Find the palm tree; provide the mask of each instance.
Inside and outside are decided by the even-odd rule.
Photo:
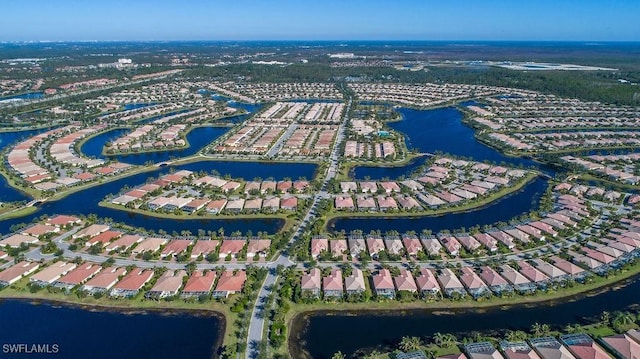
[[[609,312],[605,311],[603,312],[602,313],[600,317],[601,322],[602,323],[600,324],[604,326],[609,324],[610,322],[611,316]]]
[[[422,340],[418,337],[410,336],[407,336],[403,337],[399,345],[399,349],[405,352],[416,350],[422,345]]]
[[[330,358],[335,359],[346,359],[346,357],[341,351],[337,351],[339,352],[334,353],[332,357]]]
[[[635,316],[631,313],[627,311],[623,312],[617,312],[614,321],[620,324],[621,325],[629,325],[635,322]]]

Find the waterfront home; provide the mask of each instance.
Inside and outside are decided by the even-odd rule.
[[[463,353],[458,353],[454,354],[445,355],[441,356],[435,358],[437,359],[468,359],[466,355]]]
[[[465,248],[465,250],[471,253],[475,251],[481,247],[481,243],[473,237],[466,235],[458,235],[454,238]]]
[[[356,182],[340,182],[340,188],[342,192],[343,193],[356,192],[357,190],[357,186]]]
[[[405,180],[400,182],[402,185],[406,187],[412,191],[422,191],[424,188],[424,186],[412,179],[408,179],[410,180]]]
[[[480,268],[480,272],[479,276],[489,287],[491,291],[498,295],[502,293],[508,293],[513,292],[513,287],[497,272],[492,268],[488,266],[484,266]]]
[[[22,278],[29,275],[34,272],[39,268],[40,264],[35,262],[22,261],[0,272],[0,286],[7,286],[13,284],[18,281]]]
[[[322,287],[323,293],[325,298],[334,297],[340,297],[344,294],[343,285],[343,281],[342,274],[341,270],[335,268],[331,270],[330,275],[323,278],[322,281]]]
[[[241,292],[244,286],[246,279],[246,272],[243,270],[225,270],[220,277],[213,293],[213,296],[217,298],[223,297],[226,298],[230,295]]]
[[[263,200],[260,198],[255,198],[251,199],[248,199],[245,201],[244,208],[247,212],[258,212],[262,208],[262,204]],[[227,205],[227,209],[231,209],[231,202]]]
[[[404,251],[404,248],[402,242],[398,236],[396,235],[387,235],[384,237],[384,241],[387,252],[392,255],[402,255]]]
[[[137,198],[127,195],[121,195],[111,200],[111,203],[122,206],[126,206],[128,204],[133,202],[137,200]]]
[[[150,237],[152,238],[147,238],[140,242],[136,247],[132,249],[132,254],[135,255],[141,254],[147,252],[153,253],[159,250],[161,246],[167,243],[169,241],[165,238],[160,238]]]
[[[545,235],[538,229],[526,224],[522,224],[524,225],[517,225],[516,227],[517,229],[539,241],[545,241],[546,239]]]
[[[56,281],[61,277],[65,275],[70,271],[76,268],[78,266],[74,263],[69,263],[62,261],[53,263],[44,269],[30,277],[30,283],[40,286],[47,286],[52,284]]]
[[[458,256],[461,248],[461,245],[455,237],[449,236],[440,236],[439,239],[446,251],[452,256]]]
[[[120,237],[123,233],[119,231],[106,231],[91,238],[85,242],[85,247],[90,247],[94,245],[98,245],[102,247],[106,247],[109,243],[115,239]]]
[[[366,286],[364,276],[362,270],[358,269],[359,268],[354,268],[351,275],[346,277],[344,281],[346,293],[350,295],[360,294],[366,290]]]
[[[384,242],[382,238],[370,236],[369,235],[366,239],[366,243],[369,253],[373,258],[377,258],[379,252],[380,252],[385,250]]]
[[[385,192],[386,194],[397,193],[401,192],[400,188],[396,182],[391,182],[387,181],[385,182],[381,182],[380,185]]]
[[[436,277],[431,269],[425,268],[421,268],[419,276],[416,277],[416,282],[417,288],[420,292],[423,297],[429,297],[434,296],[441,293],[440,287],[437,281]]]
[[[105,248],[108,252],[115,251],[126,251],[134,245],[141,242],[145,238],[138,235],[133,235],[127,234],[112,242],[107,244]]]
[[[314,236],[311,240],[311,254],[312,258],[316,259],[323,251],[327,251],[329,247],[328,239],[326,237],[322,236]]]
[[[337,240],[332,240],[329,242],[331,255],[334,257],[340,257],[347,252],[348,248],[347,245],[347,241],[343,239],[335,239]]]
[[[408,235],[406,234],[402,236],[402,242],[405,248],[407,255],[412,256],[416,256],[419,252],[423,250],[423,248],[421,244],[419,239],[414,235]]]
[[[547,284],[549,282],[549,278],[543,273],[535,267],[523,260],[524,261],[518,261],[517,263],[520,268],[519,271],[521,274],[539,287],[544,288]]]
[[[223,193],[228,193],[232,192],[240,188],[241,184],[241,183],[236,182],[232,181],[229,181],[220,187]]]
[[[186,271],[182,270],[167,270],[164,274],[160,276],[153,287],[145,295],[146,298],[153,299],[160,299],[177,295],[179,291],[182,286],[184,279],[187,275]]]
[[[474,235],[474,238],[479,242],[483,244],[490,252],[494,252],[497,251],[497,240],[488,234],[484,233],[479,233]]]
[[[236,198],[238,199],[229,199],[225,207],[225,210],[230,212],[237,213],[241,212],[244,209],[245,205],[245,199],[241,198]]]
[[[586,334],[581,333],[577,334],[568,334],[560,337],[561,340],[568,348],[574,356],[580,359],[609,359],[612,357],[607,352],[590,337]]]
[[[261,183],[260,190],[260,191],[262,194],[271,193],[276,191],[276,187],[277,185],[275,181],[264,181]]]
[[[431,208],[435,208],[442,205],[446,203],[446,202],[435,196],[429,194],[425,195],[421,194],[418,194],[418,199],[419,199],[424,203]]]
[[[297,210],[298,201],[297,197],[292,196],[290,197],[286,197],[281,199],[280,204],[280,208],[281,208],[285,210],[289,210],[294,211],[292,210]]]
[[[417,351],[403,352],[399,352],[395,353],[395,358],[398,359],[428,359],[424,352],[420,350],[415,350]]]
[[[446,296],[451,297],[458,295],[462,297],[466,296],[466,292],[463,285],[451,269],[447,268],[441,269],[439,274],[435,275],[443,291]]]
[[[500,343],[500,347],[503,351],[504,355],[507,359],[541,359],[539,355],[524,341],[513,342],[503,341]]]
[[[53,217],[46,220],[46,224],[51,225],[52,225],[59,228],[64,227],[68,225],[80,224],[81,222],[82,221],[78,218],[73,216],[62,215],[58,215]]]
[[[552,264],[564,272],[568,274],[571,278],[576,279],[580,279],[584,277],[587,273],[584,269],[560,257],[556,256],[552,256],[548,258],[551,260]]]
[[[395,298],[395,289],[391,274],[388,269],[380,269],[378,273],[372,276],[373,287],[377,296],[389,299]]]
[[[122,267],[109,267],[104,269],[100,272],[94,277],[85,283],[82,288],[85,291],[89,292],[90,294],[101,293],[107,292],[109,290],[118,282],[120,278],[126,274],[127,272],[126,268]]]
[[[413,276],[409,270],[402,268],[404,269],[400,269],[400,275],[393,278],[396,290],[400,292],[400,291],[404,291],[412,293],[417,293],[417,286],[415,280]]]
[[[293,188],[294,188],[296,192],[301,193],[305,192],[308,188],[309,187],[309,183],[308,181],[298,180],[293,182]]]
[[[407,195],[403,196],[399,195],[397,198],[397,202],[402,209],[405,210],[410,210],[414,208],[420,209],[422,208],[418,202],[412,197]],[[392,197],[387,197],[390,198]]]
[[[534,259],[533,262],[538,270],[543,273],[551,280],[555,282],[560,282],[564,280],[568,279],[569,276],[565,272],[561,270],[557,267],[541,259]]]
[[[135,268],[130,272],[121,280],[116,284],[110,292],[110,296],[128,298],[136,296],[143,286],[151,280],[154,274],[154,271],[150,269]]]
[[[321,273],[320,269],[316,268],[310,269],[308,274],[304,274],[301,278],[301,290],[303,294],[306,293],[311,295],[315,297],[319,297],[321,288]]]
[[[268,210],[272,212],[276,212],[280,207],[280,198],[276,197],[268,197],[270,198],[265,198],[262,204],[262,208]]]
[[[335,198],[334,203],[335,208],[339,210],[353,210],[355,207],[353,200],[350,196],[339,196]]]
[[[531,293],[535,292],[536,286],[528,279],[509,265],[506,264],[499,267],[501,271],[501,276],[511,284],[516,290],[522,294]]]
[[[281,193],[286,193],[290,191],[293,186],[293,185],[292,181],[279,181],[276,186],[276,190]]]
[[[531,221],[533,222],[529,222],[529,226],[533,227],[555,238],[555,236],[556,238],[558,233],[554,230],[552,226],[544,222],[540,221]]]
[[[57,280],[54,284],[55,287],[62,288],[69,290],[76,286],[80,285],[84,283],[103,269],[100,265],[93,263],[87,262],[72,270]]]
[[[39,243],[38,238],[26,235],[20,234],[14,234],[1,240],[0,241],[0,247],[6,247],[19,248],[23,244],[29,245]]]
[[[192,213],[198,211],[203,208],[209,203],[209,199],[193,199],[182,207],[183,210]]]
[[[160,258],[165,259],[168,257],[177,257],[188,250],[188,247],[193,244],[193,240],[179,239],[173,239],[175,240],[170,240],[167,244],[162,250],[160,254]]]
[[[52,225],[38,224],[34,225],[22,230],[20,234],[34,237],[41,238],[41,236],[45,236],[49,234],[57,234],[60,232],[60,228],[56,227]]]
[[[72,237],[73,239],[87,237],[91,238],[96,236],[109,230],[110,227],[107,225],[97,224],[93,224],[73,234]]]
[[[213,287],[217,274],[216,272],[211,270],[206,272],[195,270],[187,281],[181,294],[181,298],[199,297],[203,295],[209,295]]]
[[[465,351],[470,359],[505,359],[490,342],[479,342],[475,343],[465,344],[464,347]]]
[[[362,193],[376,193],[378,189],[376,182],[360,182],[360,189]]]
[[[164,207],[171,202],[171,198],[161,196],[156,198],[152,200],[147,203],[148,207],[152,210],[156,210],[160,209]]]
[[[377,210],[375,199],[372,197],[357,196],[356,201],[357,207],[359,211],[373,211]]]
[[[265,257],[269,251],[271,243],[271,240],[267,239],[259,239],[250,239],[247,244],[247,258],[253,258],[257,255],[261,257]]]
[[[462,267],[461,270],[460,280],[471,296],[476,299],[488,293],[489,293],[489,288],[473,270],[471,267]]]
[[[457,203],[463,200],[462,198],[449,192],[445,191],[438,191],[434,193],[434,194],[445,202],[448,203]]]
[[[503,231],[495,230],[493,231],[487,232],[486,234],[494,238],[500,242],[510,250],[511,250],[515,247],[514,238],[505,232]]]
[[[349,248],[350,255],[354,257],[354,258],[359,256],[361,253],[366,252],[366,244],[364,238],[360,235],[350,235],[347,240]]]
[[[435,236],[431,235],[421,235],[420,240],[425,250],[429,255],[434,256],[438,254],[442,250],[442,246]]]
[[[257,195],[260,191],[260,187],[261,183],[257,181],[251,181],[246,183],[244,189],[244,193],[248,195]]]
[[[226,239],[222,241],[219,250],[219,254],[220,258],[230,257],[231,258],[236,258],[244,248],[247,242],[243,239]]]
[[[628,359],[635,359],[640,358],[640,342],[637,341],[629,335],[629,331],[621,334],[609,336],[601,338],[601,342],[619,358]]]
[[[505,232],[520,242],[524,244],[526,244],[530,242],[530,238],[528,234],[516,228],[511,228],[509,229],[505,229],[504,232]]]
[[[567,348],[562,345],[559,341],[552,337],[544,337],[540,338],[534,338],[529,340],[529,342],[542,359],[577,359]]]
[[[221,241],[215,240],[199,239],[195,244],[192,249],[191,255],[191,259],[196,259],[202,256],[206,256],[210,253],[215,251]]]
[[[206,206],[206,211],[209,213],[213,214],[217,214],[219,213],[224,209],[227,204],[227,199],[218,199],[216,200],[211,200]]]

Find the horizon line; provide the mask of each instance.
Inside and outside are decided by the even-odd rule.
[[[337,43],[344,42],[444,42],[471,42],[475,43],[490,42],[511,42],[530,43],[534,42],[543,43],[591,43],[595,44],[602,43],[640,43],[640,40],[555,40],[543,39],[539,40],[497,39],[456,39],[446,40],[442,39],[438,40],[432,39],[174,39],[170,40],[156,39],[151,40],[133,39],[126,40],[122,39],[110,39],[106,40],[0,40],[1,44],[32,43],[92,43],[107,42],[116,43],[120,42],[147,43],[195,42],[333,42]]]

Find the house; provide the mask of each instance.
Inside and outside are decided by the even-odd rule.
[[[150,269],[143,269],[137,268],[128,273],[123,279],[116,284],[110,292],[110,296],[117,297],[121,297],[128,298],[136,296],[143,286],[151,280],[154,274],[154,271]]]
[[[326,237],[318,236],[316,236],[311,239],[311,254],[312,258],[316,259],[323,251],[327,251],[329,247],[328,240]]]
[[[500,267],[502,277],[508,282],[519,292],[523,294],[535,292],[536,287],[531,281],[524,276],[509,265],[505,264]]]
[[[38,224],[34,225],[22,230],[21,234],[34,237],[38,237],[54,233],[60,233],[60,228],[52,225]]]
[[[181,208],[185,211],[193,213],[194,212],[198,211],[203,208],[209,203],[209,199],[193,199],[193,200],[189,202]]]
[[[549,278],[543,273],[535,267],[525,261],[518,261],[517,263],[520,268],[519,272],[533,283],[534,283],[540,287],[545,287],[548,282],[549,282]]]
[[[334,205],[336,209],[341,210],[352,210],[355,208],[353,200],[350,196],[337,196],[334,201]]]
[[[543,337],[541,338],[534,338],[529,340],[529,342],[534,349],[542,359],[577,359],[567,348],[562,345],[559,341],[552,337]]]
[[[377,210],[375,199],[372,197],[358,196],[356,201],[357,205],[359,211],[373,211]]]
[[[306,293],[316,297],[320,296],[321,284],[321,273],[320,269],[316,268],[311,268],[308,274],[304,274],[301,279],[301,289],[302,293]]]
[[[119,238],[113,242],[107,244],[105,248],[108,252],[115,251],[125,251],[134,245],[144,240],[144,237],[137,235],[131,235],[127,234]]]
[[[340,186],[342,193],[355,192],[357,191],[357,184],[354,182],[340,182]]]
[[[581,279],[586,275],[586,271],[580,267],[564,259],[557,256],[551,256],[549,259],[552,261],[553,265],[569,275],[572,279]]]
[[[373,258],[377,258],[377,254],[382,251],[385,250],[384,242],[382,238],[369,236],[366,239],[366,243],[369,253]]]
[[[132,254],[135,255],[141,254],[147,252],[153,253],[159,250],[161,246],[166,244],[169,241],[165,238],[160,238],[150,237],[152,238],[147,238],[142,241],[132,250]]]
[[[470,359],[505,359],[490,342],[479,342],[477,343],[464,344],[464,348],[467,354]]]
[[[260,191],[262,194],[269,193],[277,191],[276,190],[277,185],[275,181],[263,181],[261,184]]]
[[[435,236],[429,235],[421,235],[420,238],[422,244],[425,250],[429,255],[434,256],[438,254],[442,249],[442,246]]]
[[[400,188],[396,182],[391,182],[387,181],[385,182],[381,182],[380,185],[385,192],[386,194],[397,193],[401,192]]]
[[[635,359],[640,358],[640,343],[630,336],[627,331],[627,333],[609,336],[601,338],[601,342],[619,358],[630,359]]]
[[[263,200],[260,198],[254,198],[252,199],[247,199],[244,204],[244,210],[248,211],[249,212],[258,212],[262,208],[262,204]],[[230,209],[231,202],[227,205],[227,209]]]
[[[179,239],[175,239],[168,242],[168,243],[165,247],[161,252],[160,257],[163,259],[165,259],[172,256],[176,257],[188,250],[188,247],[193,244],[193,240]]]
[[[244,189],[244,193],[250,195],[257,195],[260,191],[260,187],[261,183],[257,181],[251,181],[246,183]]]
[[[468,235],[458,235],[454,238],[465,248],[466,251],[472,253],[477,250],[481,247],[481,243],[473,237]]]
[[[347,241],[348,243],[350,255],[354,257],[354,258],[359,256],[361,253],[366,252],[366,243],[363,237],[359,235],[350,235]]]
[[[123,267],[109,267],[104,269],[94,277],[88,281],[83,285],[82,289],[92,294],[99,293],[103,293],[109,290],[118,282],[120,278],[126,274],[127,270]]]
[[[417,286],[415,280],[413,276],[409,270],[402,268],[404,269],[400,269],[400,275],[393,278],[396,290],[399,291],[406,291],[412,293],[417,292]]]
[[[299,198],[291,196],[293,197],[286,197],[281,199],[280,204],[280,208],[284,209],[285,210],[297,210],[298,200],[298,199]]]
[[[6,246],[14,248],[18,248],[24,244],[29,245],[38,243],[38,238],[26,235],[20,234],[14,234],[1,240],[0,241],[0,247],[6,247]]]
[[[244,286],[246,279],[246,272],[243,270],[225,270],[220,277],[213,293],[213,297],[220,298],[226,298],[230,295],[241,292]]]
[[[61,261],[52,264],[41,271],[33,275],[30,279],[30,283],[40,286],[47,286],[52,284],[58,280],[58,279],[77,267],[76,263],[69,263]]]
[[[331,271],[330,275],[323,278],[322,281],[322,285],[323,293],[325,298],[334,297],[340,297],[344,294],[343,284],[342,271],[334,268]]]
[[[514,342],[503,341],[499,343],[504,355],[508,359],[541,359],[540,357],[526,342],[522,341]]]
[[[538,270],[548,277],[551,280],[557,282],[567,279],[568,277],[567,273],[564,272],[555,266],[541,259],[534,259],[533,262]]]
[[[395,235],[386,235],[384,239],[385,246],[387,250],[388,253],[392,255],[402,255],[404,252],[404,247],[399,237]]]
[[[280,198],[276,197],[271,197],[269,198],[265,198],[262,204],[262,208],[265,209],[275,212],[280,208]]]
[[[395,297],[395,287],[393,282],[392,277],[388,269],[381,269],[377,274],[373,275],[372,279],[373,283],[373,287],[377,296],[386,298],[390,299]]]
[[[79,218],[72,216],[63,215],[59,215],[54,217],[47,219],[46,224],[51,225],[52,225],[59,228],[64,227],[68,225],[80,224],[82,222]]]
[[[451,269],[447,268],[443,268],[440,272],[436,277],[443,291],[446,296],[451,297],[458,295],[462,297],[466,296],[466,292],[463,285],[456,276]]]
[[[182,270],[168,270],[159,277],[152,289],[145,294],[145,297],[151,299],[160,299],[177,295],[183,283],[183,280],[187,275],[186,271]]]
[[[209,213],[213,214],[217,214],[219,213],[224,209],[227,204],[227,199],[218,199],[216,200],[211,200],[206,206],[206,211]]]
[[[105,231],[91,238],[85,242],[85,247],[90,247],[94,245],[98,245],[102,247],[106,247],[110,242],[119,237],[124,233],[117,231]]]
[[[266,255],[269,251],[271,243],[271,240],[267,239],[250,239],[247,244],[247,258],[252,258],[258,255],[261,257],[266,257]]]
[[[185,285],[181,295],[182,298],[199,297],[203,295],[207,295],[208,296],[212,289],[217,275],[216,271],[209,271],[205,273],[199,270],[195,270],[192,274]]]
[[[494,238],[500,242],[509,249],[511,250],[516,247],[515,246],[514,238],[512,237],[508,234],[503,231],[501,231],[495,230],[497,231],[493,231],[487,232],[488,235]]]
[[[76,239],[77,238],[87,237],[91,238],[96,236],[102,233],[107,231],[110,227],[107,225],[97,224],[93,224],[77,232],[72,235],[72,238]]]
[[[241,187],[241,183],[230,181],[225,183],[220,187],[223,192],[225,193],[229,193],[234,191]]]
[[[348,295],[360,294],[366,290],[366,286],[363,273],[361,269],[354,268],[351,275],[346,277],[344,281],[345,283],[345,288]]]
[[[13,284],[18,281],[22,278],[29,275],[34,272],[39,268],[40,264],[35,262],[22,261],[0,272],[0,286],[7,286]]]
[[[219,256],[222,258],[229,256],[232,258],[236,258],[244,248],[247,242],[243,239],[227,239],[223,240],[220,246],[219,251]]]
[[[193,247],[192,249],[191,256],[192,259],[196,259],[201,256],[205,256],[212,252],[216,250],[220,241],[216,240],[199,239]]]
[[[87,262],[72,270],[68,273],[57,280],[54,284],[55,287],[62,288],[69,290],[76,286],[80,285],[84,283],[103,269],[100,265],[93,263]]]
[[[497,251],[497,240],[489,235],[485,233],[479,233],[473,236],[479,242],[483,244],[489,251],[493,252]]]
[[[409,235],[405,234],[404,236],[403,234],[402,242],[405,248],[407,255],[412,256],[416,256],[419,252],[423,250],[423,248],[421,244],[419,239],[414,235]]]
[[[479,276],[489,287],[491,291],[498,295],[502,293],[506,293],[513,292],[513,287],[497,272],[492,268],[488,266],[484,266],[480,268],[480,272]]]
[[[417,288],[424,297],[428,297],[436,295],[441,292],[440,287],[436,278],[432,270],[425,268],[420,268],[420,275],[416,277],[416,282]]]
[[[578,334],[568,334],[560,337],[561,341],[567,346],[569,350],[576,358],[583,359],[609,359],[612,357],[607,352],[590,337],[586,334],[580,333]]]
[[[449,236],[444,236],[439,238],[440,241],[447,252],[452,256],[458,256],[461,248],[461,244],[459,242],[455,237]]]
[[[335,240],[331,240],[330,243],[330,250],[333,257],[339,257],[346,253],[348,249],[347,245],[347,241],[343,239],[337,239]]]
[[[276,190],[281,193],[286,193],[290,191],[293,186],[293,185],[292,181],[279,181],[276,186]]]
[[[463,284],[471,296],[475,299],[481,297],[489,292],[489,288],[473,270],[471,267],[462,267],[461,270],[460,280]]]

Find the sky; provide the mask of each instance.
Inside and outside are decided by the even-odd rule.
[[[5,0],[0,7],[0,41],[21,41],[168,40],[472,40],[541,41],[640,41],[640,0],[350,0],[90,0]]]

